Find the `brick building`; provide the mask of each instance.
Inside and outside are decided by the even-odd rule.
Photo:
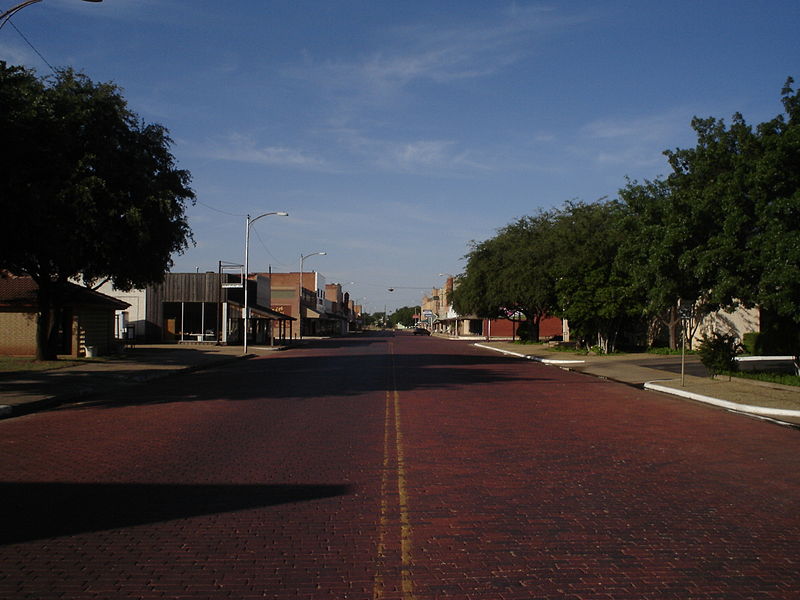
[[[115,331],[116,312],[128,308],[128,303],[82,286],[67,282],[62,291],[60,307],[52,316],[58,339],[58,355],[74,357],[94,356],[116,352],[119,344]],[[3,276],[0,280],[0,354],[26,356],[35,356],[37,347],[38,286],[31,277]]]

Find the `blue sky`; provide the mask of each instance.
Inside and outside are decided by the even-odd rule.
[[[170,129],[177,164],[191,172],[198,203],[187,211],[197,244],[175,260],[174,271],[216,270],[218,261],[243,262],[245,215],[287,210],[289,217],[265,217],[252,226],[250,270],[297,271],[300,254],[326,251],[304,263],[365,301],[369,313],[418,303],[424,288],[442,284],[440,273],[460,273],[470,240],[484,240],[513,219],[575,199],[590,201],[615,196],[627,176],[639,180],[668,173],[663,149],[693,146],[692,116],[729,117],[738,110],[753,124],[780,113],[779,93],[787,75],[800,80],[800,1],[498,1],[306,1],[106,0],[99,4],[70,0],[45,0],[20,11],[12,22],[51,66],[71,66],[97,81],[117,82],[135,113]],[[49,73],[49,67],[9,24],[0,31],[0,59]],[[0,0],[0,11],[17,3]]]

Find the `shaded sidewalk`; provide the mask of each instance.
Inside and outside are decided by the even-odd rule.
[[[549,351],[541,346],[531,346],[501,341],[477,342],[476,346],[511,355],[631,385],[636,387],[669,394],[712,405],[729,410],[800,426],[800,388],[725,376],[709,377],[697,356],[688,354],[685,358],[685,377],[681,381],[681,357],[640,353],[613,355],[583,355],[575,353]]]
[[[18,416],[42,410],[111,390],[121,386],[142,383],[166,376],[208,368],[278,350],[284,347],[250,347],[248,355],[244,355],[241,346],[155,344],[126,349],[123,356],[83,360],[78,364],[50,370],[7,373],[0,373],[0,418]]]

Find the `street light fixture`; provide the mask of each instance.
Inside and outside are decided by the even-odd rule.
[[[299,339],[302,339],[303,335],[302,326],[302,301],[303,279],[303,264],[305,259],[317,255],[327,255],[327,252],[322,251],[320,252],[316,252],[305,255],[301,254],[300,257],[299,289],[298,304],[298,317]]]
[[[438,276],[443,277],[447,277],[454,282],[455,278],[453,274],[444,272],[446,273],[439,273]],[[457,337],[458,333],[458,323],[457,318],[454,322],[454,333]],[[445,298],[445,309],[447,306],[447,295]],[[445,293],[447,290],[447,282],[445,282]],[[455,286],[453,283],[453,289]],[[451,290],[452,293],[452,287]]]
[[[272,215],[281,216],[288,216],[288,212],[267,212],[259,215],[251,219],[250,214],[246,215],[245,255],[243,279],[242,283],[244,288],[244,313],[243,354],[247,354],[248,346],[249,320],[248,290],[249,262],[249,248],[250,228],[252,224],[260,218]]]
[[[22,9],[28,6],[43,1],[41,0],[26,0],[20,3],[0,14],[0,29],[10,20],[12,16]],[[84,0],[82,1],[97,3],[102,2],[102,0]]]

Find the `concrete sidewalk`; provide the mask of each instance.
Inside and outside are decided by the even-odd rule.
[[[709,377],[698,358],[692,354],[686,356],[684,381],[681,381],[681,357],[641,353],[614,355],[584,355],[573,353],[550,351],[541,346],[529,346],[502,341],[476,342],[478,347],[604,378],[642,388],[678,396],[730,410],[793,425],[800,425],[800,388],[733,377]]]
[[[250,346],[245,356],[241,346],[228,346],[176,344],[160,344],[156,345],[138,345],[134,348],[126,349],[123,356],[81,360],[79,364],[51,370],[16,373],[0,373],[0,418],[17,416],[34,412],[108,391],[116,387],[144,382],[174,374],[207,368],[283,349],[281,346],[269,347]]]

